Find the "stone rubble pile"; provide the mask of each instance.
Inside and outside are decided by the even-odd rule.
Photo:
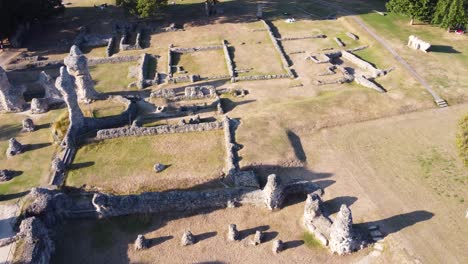
[[[20,142],[15,139],[17,138],[10,138],[9,141],[9,145],[6,152],[7,157],[11,157],[22,153],[24,152],[26,148]]]
[[[22,90],[12,86],[10,83],[6,73],[4,69],[0,66],[0,112],[19,112],[24,110],[25,106],[25,102],[22,95],[23,91]]]
[[[27,118],[22,121],[22,130],[20,131],[25,132],[31,132],[35,131],[35,126],[32,119],[28,118]]]

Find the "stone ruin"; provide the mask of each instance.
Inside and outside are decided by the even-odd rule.
[[[68,109],[70,123],[61,145],[63,147],[71,146],[75,146],[75,138],[78,136],[85,124],[85,119],[83,114],[79,106],[78,101],[77,95],[75,91],[74,78],[70,75],[65,67],[60,67],[60,76],[56,80],[56,86],[62,94],[64,100],[67,105]]]
[[[282,240],[277,239],[277,240],[274,241],[272,245],[272,249],[273,253],[277,254],[278,253],[279,253],[284,250],[284,244]]]
[[[264,239],[264,235],[262,231],[261,230],[257,230],[255,233],[252,243],[252,244],[256,246],[257,245],[261,244],[262,243]]]
[[[25,150],[26,149],[24,145],[23,145],[14,138],[10,138],[9,143],[9,145],[6,152],[7,157],[10,157],[23,153]]]
[[[62,159],[58,157],[57,157],[55,158],[54,158],[51,164],[51,167],[53,171],[60,172],[64,172],[65,170],[65,165]]]
[[[304,224],[307,230],[312,233],[319,242],[325,246],[328,246],[332,252],[341,255],[348,254],[359,249],[364,245],[359,235],[352,227],[352,217],[350,209],[346,205],[342,205],[334,221],[330,219],[323,208],[322,201],[318,193],[312,193],[307,196],[307,198],[304,210]]]
[[[33,119],[27,118],[22,121],[22,130],[20,131],[25,132],[33,132],[35,130],[35,126],[32,120]]]
[[[99,99],[100,97],[99,93],[94,89],[94,84],[88,69],[88,60],[86,57],[76,45],[73,45],[70,50],[69,56],[64,59],[64,63],[67,68],[69,74],[74,77],[74,85],[77,91],[78,99],[83,102],[90,102],[88,101]]]
[[[239,231],[237,230],[237,226],[234,224],[230,224],[228,227],[228,232],[227,237],[228,241],[234,241],[238,240],[239,236]]]
[[[23,90],[18,88],[11,85],[4,69],[0,66],[0,112],[19,112],[24,110],[25,106],[25,102],[23,98]]]
[[[426,53],[428,53],[427,52],[431,46],[431,44],[422,40],[417,37],[413,35],[410,35],[409,38],[407,46],[409,47],[416,50],[420,50]]]
[[[31,113],[36,114],[47,112],[52,106],[56,105],[60,105],[64,103],[62,96],[58,90],[55,86],[55,82],[53,78],[48,74],[46,72],[42,71],[39,76],[38,80],[36,82],[39,86],[43,87],[46,95],[42,98],[33,98],[31,102]]]
[[[146,239],[144,235],[139,234],[136,239],[134,245],[134,249],[138,251],[139,250],[143,250],[148,248],[149,241]]]
[[[181,244],[182,246],[186,246],[195,244],[196,241],[194,236],[191,232],[191,231],[188,230],[184,232],[181,239]]]
[[[13,178],[13,174],[12,171],[7,170],[3,169],[4,170],[0,170],[0,182],[3,182],[11,180]]]

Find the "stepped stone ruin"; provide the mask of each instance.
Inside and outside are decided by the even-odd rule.
[[[332,224],[331,220],[323,214],[322,209],[322,201],[319,195],[315,193],[311,193],[313,194],[308,194],[305,205],[304,210],[304,223],[308,231],[310,231],[322,245],[327,246],[328,244],[328,238],[325,236],[329,234],[329,230]]]
[[[139,234],[136,239],[134,245],[135,250],[143,250],[148,248],[148,241],[144,236],[144,235]]]
[[[6,152],[7,156],[9,157],[17,155],[22,153],[25,151],[25,147],[19,142],[14,138],[11,138],[9,141],[9,146]]]
[[[228,227],[228,233],[227,237],[229,241],[234,241],[238,240],[239,234],[238,229],[237,231],[237,226],[234,224],[230,224]]]
[[[352,215],[350,209],[346,205],[342,205],[330,229],[330,250],[334,253],[341,255],[350,253],[355,250],[359,249],[360,242],[354,237],[352,225],[353,224]]]
[[[0,66],[0,112],[19,112],[25,109],[25,102],[22,95],[22,89],[18,89],[12,86],[9,81],[8,77],[4,69]]]
[[[263,234],[261,230],[257,230],[255,233],[254,238],[252,242],[253,245],[258,245],[262,243],[263,241]]]
[[[33,119],[27,118],[22,121],[22,132],[33,132],[35,130],[35,126],[32,120]]]
[[[409,47],[416,50],[420,50],[427,53],[428,50],[431,46],[431,44],[422,40],[417,37],[413,35],[410,35],[409,38],[407,46]]]
[[[195,238],[191,232],[192,231],[185,231],[183,234],[181,241],[182,246],[186,246],[191,245],[195,243]]]
[[[65,67],[60,67],[60,75],[56,81],[56,86],[62,94],[65,102],[68,108],[69,116],[70,123],[65,136],[61,144],[63,146],[61,147],[74,146],[74,141],[75,137],[78,136],[80,131],[85,124],[84,116],[79,106],[78,101],[77,95],[74,88],[74,78],[70,75]]]
[[[67,68],[69,74],[74,77],[74,84],[76,87],[79,101],[88,102],[92,100],[99,99],[99,94],[94,88],[94,84],[88,69],[88,60],[77,46],[73,45],[70,50],[69,56],[64,59],[64,63]]]

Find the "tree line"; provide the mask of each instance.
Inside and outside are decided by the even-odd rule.
[[[444,28],[453,29],[460,29],[458,28],[466,29],[468,26],[468,0],[391,0],[385,5],[389,11],[409,16],[411,20],[410,24],[412,25],[415,19],[424,22],[433,24]]]
[[[19,25],[30,22],[32,22],[47,18],[58,13],[63,12],[64,8],[61,0],[0,0],[0,40],[7,38],[14,34]]]

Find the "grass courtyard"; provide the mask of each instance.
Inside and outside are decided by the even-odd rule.
[[[79,149],[67,177],[66,186],[96,188],[104,191],[124,194],[151,191],[162,191],[172,189],[184,189],[202,185],[215,180],[221,175],[224,164],[224,144],[222,131],[210,131],[206,132],[197,132],[182,134],[173,134],[139,137],[135,137],[111,139],[93,143],[83,146]],[[154,172],[153,167],[157,162],[170,166],[159,174]]]

